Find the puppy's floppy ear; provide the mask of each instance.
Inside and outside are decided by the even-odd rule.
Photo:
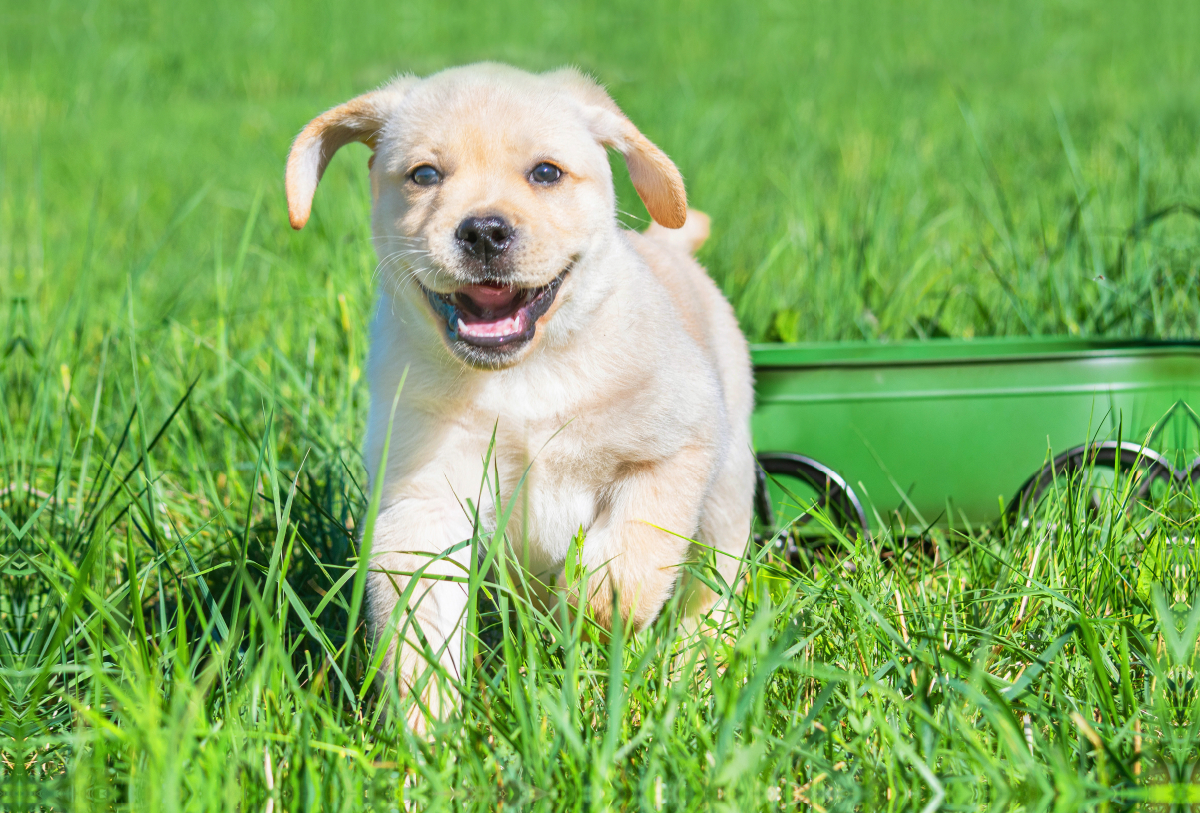
[[[361,95],[318,116],[303,129],[294,142],[288,157],[285,178],[290,223],[295,230],[303,228],[309,218],[315,190],[329,162],[338,149],[351,142],[358,141],[375,150],[378,136],[390,113],[403,96],[403,92],[411,82],[411,78],[403,78],[377,90]]]
[[[677,229],[684,225],[687,215],[687,202],[685,186],[680,172],[667,155],[642,134],[623,113],[603,88],[594,81],[573,68],[566,68],[547,74],[578,101],[590,128],[600,143],[615,149],[623,155],[633,184],[653,220],[666,228]]]

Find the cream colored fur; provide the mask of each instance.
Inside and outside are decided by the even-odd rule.
[[[683,182],[673,163],[634,127],[599,86],[572,69],[537,76],[493,63],[451,69],[424,79],[405,77],[332,110],[312,121],[295,141],[286,169],[289,210],[295,229],[307,222],[316,185],[335,150],[353,140],[370,145],[374,236],[381,263],[381,281],[368,370],[371,404],[364,454],[372,483],[383,477],[383,498],[374,536],[368,610],[377,635],[396,635],[388,621],[409,573],[463,577],[468,567],[467,549],[431,566],[429,558],[472,536],[465,504],[480,494],[484,458],[495,426],[500,488],[506,503],[525,469],[530,470],[509,527],[511,539],[529,541],[519,555],[530,573],[550,584],[561,574],[571,539],[581,527],[587,534],[581,558],[592,570],[589,604],[600,622],[610,624],[615,589],[620,613],[639,629],[655,618],[677,585],[680,565],[694,554],[689,538],[715,548],[722,576],[732,584],[750,532],[754,466],[748,427],[753,395],[747,346],[729,304],[690,253],[708,237],[708,217],[687,209]],[[518,229],[512,274],[520,286],[537,287],[571,268],[529,346],[501,365],[472,367],[450,351],[445,332],[422,289],[451,293],[467,278],[452,234],[464,216],[500,214]],[[462,583],[426,578],[414,590],[415,620],[451,675],[457,671],[466,598]],[[606,146],[621,152],[655,224],[642,235],[619,227]],[[402,692],[424,665],[410,635],[394,649]],[[530,183],[529,170],[543,160],[563,168],[564,180],[548,189]],[[435,189],[417,188],[407,175],[423,162],[437,166],[445,178]],[[408,376],[396,410],[386,466],[378,468],[395,395],[405,369]],[[695,613],[710,606],[715,596],[693,582],[685,605]],[[495,508],[485,499],[484,522],[495,522]]]

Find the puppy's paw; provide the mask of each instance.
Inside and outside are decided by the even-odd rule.
[[[447,686],[445,681],[438,676],[432,676],[426,684],[418,699],[414,698],[405,716],[406,722],[411,731],[418,736],[427,736],[436,725],[449,717],[457,705],[457,692]],[[402,693],[411,696],[411,690]]]
[[[431,666],[424,656],[412,648],[401,647],[396,658],[389,657],[389,665],[381,673],[380,679],[393,681],[404,710],[405,720],[411,730],[418,735],[424,736],[438,723],[448,718],[459,704],[459,692],[447,675],[452,674],[453,665],[447,657],[441,664]]]

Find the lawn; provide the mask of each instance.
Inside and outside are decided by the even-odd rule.
[[[711,634],[686,637],[667,615],[642,635],[601,644],[581,634],[578,620],[546,616],[482,576],[460,712],[421,740],[407,731],[395,699],[369,690],[375,652],[353,625],[357,538],[368,504],[359,445],[367,410],[363,365],[376,259],[369,240],[365,147],[350,146],[333,161],[304,232],[288,228],[281,173],[290,140],[314,114],[401,73],[491,58],[538,70],[571,63],[594,73],[642,130],[674,158],[715,228],[701,256],[754,341],[1053,335],[1197,337],[1200,322],[1200,8],[1188,3],[576,3],[197,3],[9,4],[0,10],[0,750],[0,809],[261,810],[306,809],[811,810],[1060,809],[1200,804],[1200,689],[1194,681],[1200,625],[1196,547],[1200,499],[1191,488],[1139,506],[1126,479],[1100,494],[1063,482],[1043,508],[1043,522],[837,540],[853,571],[824,558],[794,570],[757,556],[728,612],[710,618]],[[648,222],[633,190],[618,171],[621,217],[633,228]],[[503,551],[488,535],[471,544]]]

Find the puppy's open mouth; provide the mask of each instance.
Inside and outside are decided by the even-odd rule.
[[[570,267],[570,265],[548,284],[532,288],[483,284],[465,286],[451,293],[440,293],[424,289],[434,311],[445,320],[448,337],[481,348],[499,348],[528,341],[535,333],[537,320],[548,311]]]

